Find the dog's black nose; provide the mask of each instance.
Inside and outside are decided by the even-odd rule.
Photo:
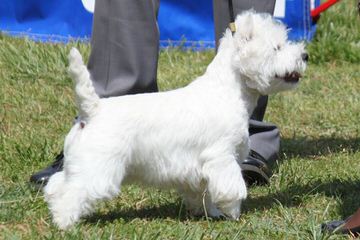
[[[301,56],[302,60],[306,62],[308,62],[309,58],[309,55],[306,53],[302,53]]]

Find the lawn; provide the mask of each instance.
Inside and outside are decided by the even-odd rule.
[[[67,52],[75,44],[88,59],[90,47],[86,43],[72,43],[68,45],[35,43],[29,40],[11,38],[0,34],[0,214],[0,239],[225,239],[348,239],[348,236],[337,236],[321,233],[320,228],[321,223],[333,219],[342,219],[355,211],[360,205],[360,50],[360,19],[355,10],[356,0],[347,0],[340,3],[321,17],[315,39],[307,46],[311,60],[302,83],[295,91],[278,94],[270,98],[266,120],[277,124],[281,130],[282,148],[280,159],[274,168],[274,173],[269,186],[253,187],[249,190],[249,196],[243,205],[242,217],[239,222],[192,217],[187,214],[176,192],[141,188],[137,186],[127,186],[123,188],[122,195],[111,201],[100,203],[95,213],[66,232],[60,231],[53,225],[41,191],[28,183],[29,176],[34,172],[48,165],[56,153],[61,150],[64,138],[76,113],[72,83],[66,73]],[[158,82],[162,91],[183,86],[202,73],[214,55],[213,51],[194,51],[178,48],[161,50],[159,63]]]

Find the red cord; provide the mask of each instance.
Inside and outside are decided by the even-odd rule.
[[[339,1],[341,0],[329,0],[325,2],[320,5],[316,8],[312,10],[311,11],[311,17],[314,18],[315,18],[320,15],[320,13],[324,12],[327,9]]]

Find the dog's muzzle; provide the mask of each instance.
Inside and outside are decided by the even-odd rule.
[[[287,73],[283,76],[281,76],[275,75],[276,78],[279,78],[284,80],[285,82],[290,83],[297,83],[302,76],[299,72],[294,71],[290,73]]]

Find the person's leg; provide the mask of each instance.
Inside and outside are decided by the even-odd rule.
[[[267,96],[263,96],[259,98],[258,104],[252,115],[249,123],[250,145],[251,150],[250,155],[246,161],[242,163],[242,168],[244,172],[244,176],[249,184],[251,184],[256,181],[260,183],[267,183],[271,173],[267,165],[272,163],[276,160],[279,150],[280,142],[279,131],[277,127],[270,123],[262,122],[265,112],[267,104]],[[215,33],[216,45],[218,46],[219,41],[228,25],[229,25],[230,19],[228,0],[213,0],[214,10]],[[234,14],[238,14],[245,10],[253,9],[257,12],[264,12],[273,14],[275,4],[275,0],[233,0]]]
[[[150,92],[158,91],[156,79],[157,66],[159,43],[159,32],[157,22],[157,15],[159,4],[159,0],[140,0],[142,1],[126,0],[117,1],[109,0],[96,1],[93,23],[93,29],[91,43],[91,53],[88,65],[96,92],[102,97],[118,96],[128,94]],[[34,174],[30,177],[30,181],[37,184],[46,183],[49,177],[62,169],[63,155],[61,152],[56,158],[55,162],[48,167]]]
[[[128,0],[115,1],[105,0],[96,2],[91,43],[92,48],[88,66],[96,91],[100,97],[106,97],[148,92],[154,92],[158,90],[156,79],[159,45],[159,32],[157,22],[157,15],[159,0],[142,0],[140,1]]]

